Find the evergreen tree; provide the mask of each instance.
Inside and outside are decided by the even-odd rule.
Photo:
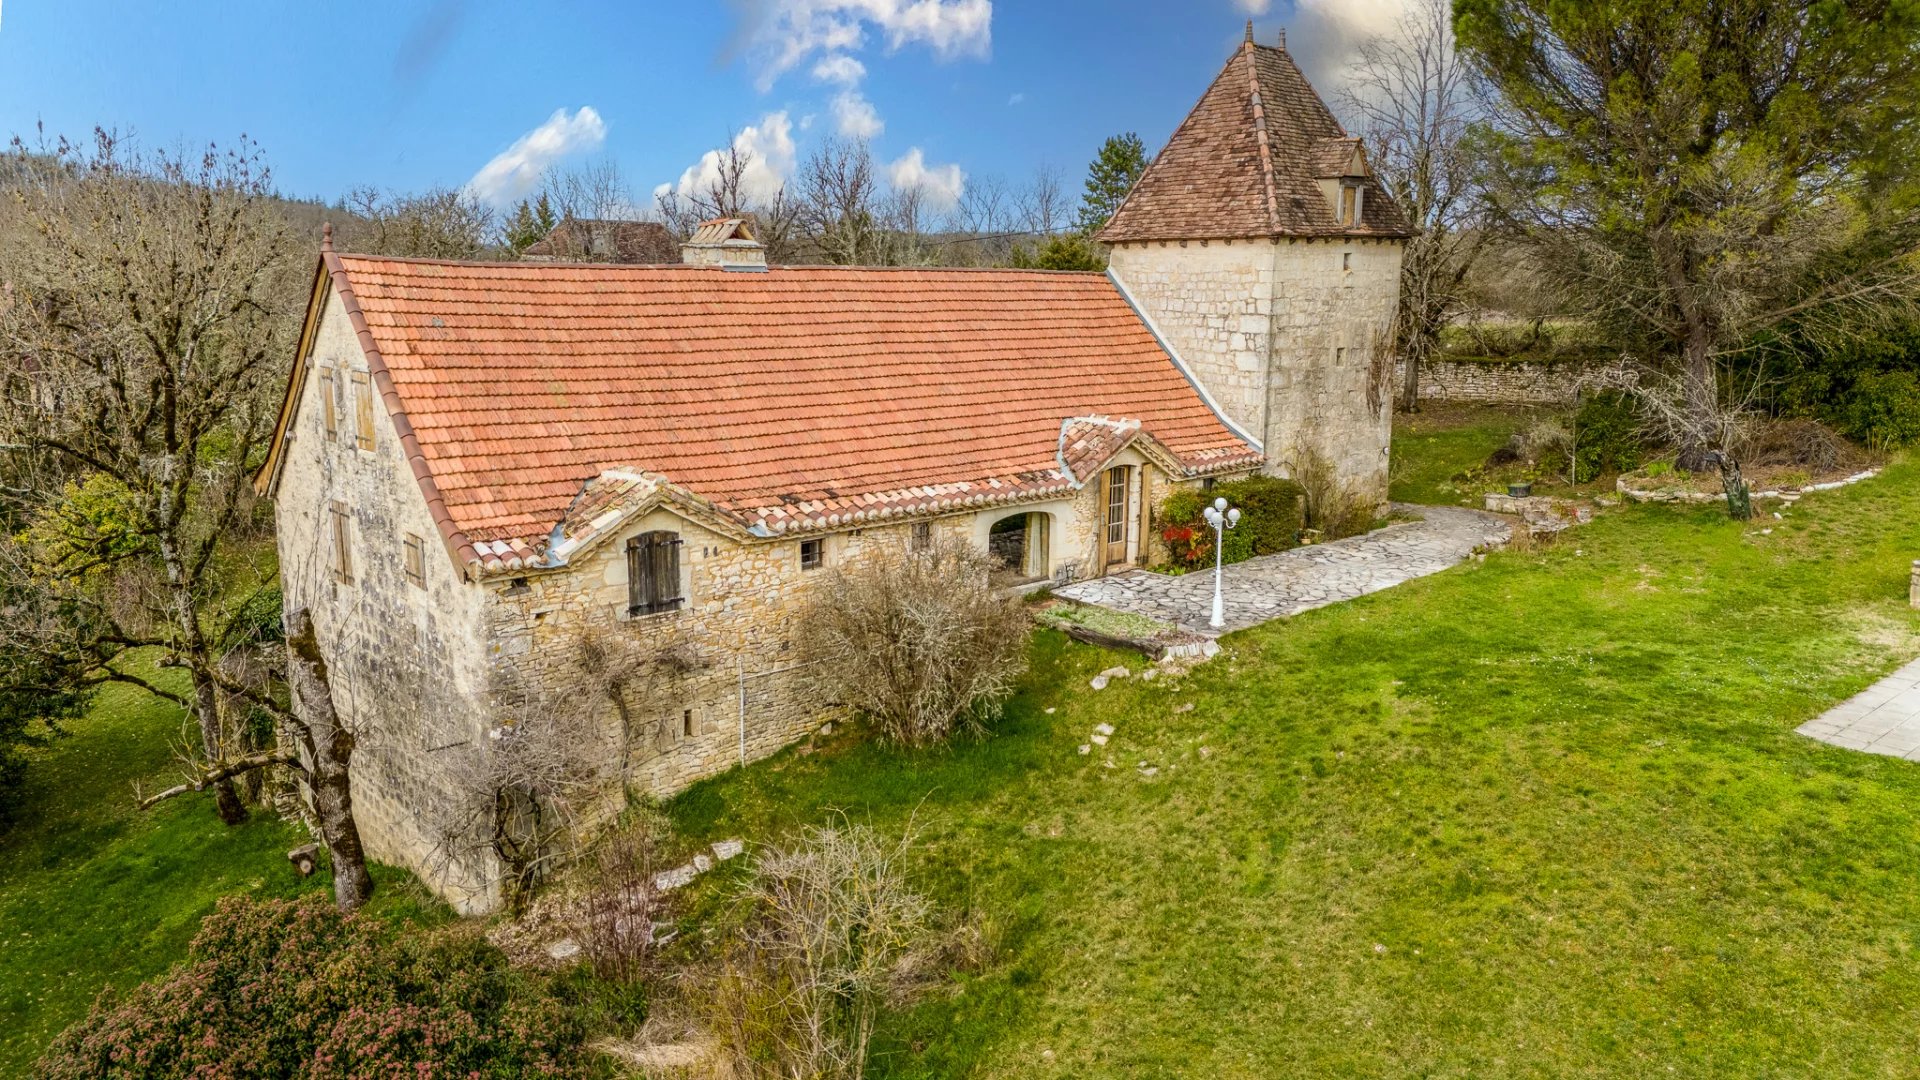
[[[547,195],[543,193],[535,200],[521,200],[508,223],[504,236],[505,244],[514,255],[519,255],[532,245],[548,236],[558,223]]]
[[[1067,271],[1105,271],[1108,262],[1096,245],[1080,234],[1050,237],[1036,248],[1029,248],[1025,243],[1016,243],[1011,251],[1010,264],[1013,268]]]
[[[1707,427],[1727,397],[1717,373],[1727,356],[1783,320],[1845,334],[1916,302],[1920,286],[1911,255],[1920,239],[1917,106],[1920,91],[1920,3],[1898,0],[1455,0],[1458,45],[1497,95],[1500,123],[1488,131],[1489,198],[1498,222],[1523,241],[1569,310],[1605,327],[1625,348],[1677,363],[1694,425]],[[1690,435],[1681,466],[1699,471],[1726,454]]]
[[[1106,225],[1150,163],[1144,144],[1137,134],[1129,132],[1108,139],[1090,167],[1080,214],[1080,228],[1090,236]]]

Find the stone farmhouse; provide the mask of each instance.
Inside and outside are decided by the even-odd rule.
[[[499,868],[484,851],[455,852],[445,840],[462,798],[450,776],[500,736],[493,698],[501,673],[564,694],[568,653],[587,631],[676,640],[688,661],[671,685],[606,715],[608,749],[627,788],[660,795],[791,743],[826,719],[790,654],[791,621],[823,570],[877,551],[922,548],[944,533],[1000,554],[1007,586],[1103,575],[1154,562],[1152,512],[1170,491],[1265,470],[1286,474],[1305,453],[1325,456],[1358,492],[1384,499],[1389,416],[1382,400],[1383,336],[1395,302],[1404,223],[1349,140],[1283,49],[1256,45],[1250,35],[1101,236],[1113,248],[1111,273],[767,266],[744,221],[709,222],[674,265],[467,263],[322,254],[275,441],[258,486],[275,501],[287,608],[312,611],[343,712],[366,732],[354,763],[355,814],[373,856],[413,868],[464,911],[497,903]]]

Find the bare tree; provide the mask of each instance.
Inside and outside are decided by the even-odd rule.
[[[301,608],[288,618],[287,680],[300,707],[283,715],[298,739],[301,761],[311,796],[311,804],[320,836],[329,852],[336,903],[343,912],[359,909],[372,895],[373,887],[352,807],[350,769],[357,742],[355,733],[336,710],[327,668],[309,611]]]
[[[1730,516],[1743,521],[1753,518],[1751,495],[1742,470],[1742,454],[1751,443],[1764,415],[1755,407],[1760,397],[1761,384],[1753,380],[1741,381],[1733,370],[1718,371],[1719,392],[1712,398],[1712,407],[1703,409],[1691,394],[1689,374],[1624,361],[1588,374],[1582,381],[1589,388],[1620,392],[1637,404],[1647,436],[1653,441],[1682,448],[1699,448],[1704,466],[1716,470],[1720,477]],[[1743,387],[1743,393],[1734,394],[1734,387]]]
[[[467,191],[436,187],[420,193],[383,193],[369,186],[349,192],[344,206],[353,216],[342,224],[341,248],[371,255],[468,260],[504,257],[504,252],[494,246],[491,240],[498,228],[494,212]]]
[[[769,197],[757,197],[750,189],[748,181],[754,157],[752,150],[741,146],[731,135],[720,153],[717,172],[704,187],[681,193],[669,189],[656,199],[658,213],[671,231],[684,241],[700,223],[718,218],[749,217],[754,223],[755,235],[765,248],[770,264],[791,263],[797,255],[798,209],[783,185]]]
[[[1036,169],[1028,185],[1018,196],[1017,207],[1020,227],[1029,235],[1046,237],[1075,227],[1073,201],[1062,173],[1054,166],[1043,164]]]
[[[1404,412],[1417,410],[1420,373],[1437,347],[1440,331],[1461,305],[1466,279],[1488,235],[1478,222],[1479,207],[1472,164],[1464,145],[1468,129],[1483,112],[1483,96],[1470,69],[1455,52],[1451,0],[1414,0],[1392,32],[1364,41],[1343,98],[1361,131],[1379,178],[1407,216],[1414,232],[1404,251],[1392,351],[1405,365],[1399,405]]]
[[[270,707],[256,691],[227,677],[220,662],[238,614],[224,600],[247,588],[249,560],[236,555],[265,519],[249,481],[271,431],[306,274],[292,237],[274,204],[265,162],[253,143],[191,157],[139,154],[102,131],[86,153],[63,143],[50,154],[58,168],[33,170],[11,191],[24,239],[9,251],[6,272],[12,302],[0,304],[0,361],[17,396],[0,409],[0,438],[19,454],[61,462],[66,484],[9,492],[10,514],[29,526],[9,544],[11,569],[62,619],[0,625],[0,647],[40,652],[82,687],[120,681],[176,702],[195,719],[209,776],[227,768],[234,751],[223,729],[218,697],[223,690]],[[185,694],[139,675],[126,661],[139,649],[152,649],[190,676]],[[227,776],[212,781],[221,818],[236,824],[247,812]]]
[[[882,554],[851,566],[834,568],[810,597],[805,615],[798,622],[800,651],[816,687],[828,700],[844,704],[871,718],[889,739],[917,747],[943,741],[959,730],[980,727],[993,715],[1024,668],[1028,619],[1018,600],[997,591],[989,580],[994,563],[988,554],[953,538],[937,537],[928,551]]]
[[[795,843],[770,849],[758,861],[754,878],[743,896],[749,917],[707,993],[707,1020],[727,1047],[735,1069],[747,1077],[807,1077],[856,1080],[864,1075],[872,1033],[882,1005],[904,1001],[916,987],[914,976],[934,939],[932,905],[905,880],[904,867],[912,833],[891,844],[869,827],[844,822],[807,829]]]
[[[797,184],[798,219],[817,255],[825,262],[840,265],[873,265],[881,263],[886,240],[879,189],[869,146],[863,141],[828,139],[803,162]]]

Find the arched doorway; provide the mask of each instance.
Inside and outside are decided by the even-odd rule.
[[[1048,538],[1050,515],[1043,513],[1021,513],[1002,519],[991,526],[988,537],[988,551],[995,564],[992,580],[996,586],[1009,587],[1048,578],[1050,570]]]

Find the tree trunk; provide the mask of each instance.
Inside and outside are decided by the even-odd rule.
[[[1719,406],[1718,395],[1712,356],[1712,333],[1706,319],[1690,311],[1687,316],[1688,332],[1684,350],[1684,384],[1689,427],[1696,432],[1710,430],[1710,420]],[[1680,446],[1675,468],[1688,473],[1699,473],[1715,467],[1715,448],[1695,438],[1691,443]]]
[[[1730,516],[1736,520],[1744,521],[1751,520],[1753,516],[1751,493],[1744,479],[1739,463],[1731,454],[1716,454],[1723,487],[1727,500]]]
[[[366,903],[374,889],[352,811],[349,769],[356,742],[352,733],[341,723],[332,696],[325,660],[320,650],[310,614],[304,608],[289,617],[287,642],[289,679],[302,714],[293,724],[310,761],[308,781],[321,838],[329,850],[337,906],[344,912],[352,912]]]
[[[1405,413],[1418,412],[1420,375],[1426,351],[1420,333],[1415,331],[1404,344],[1401,353],[1404,365],[1400,410]]]
[[[202,636],[183,556],[171,543],[163,542],[161,552],[181,638],[179,652],[183,653],[193,684],[193,712],[202,740],[202,750],[211,766],[217,768],[227,757],[220,721],[217,689],[207,672],[211,652]],[[217,813],[223,823],[233,827],[247,820],[249,813],[230,778],[222,778],[213,785]]]

